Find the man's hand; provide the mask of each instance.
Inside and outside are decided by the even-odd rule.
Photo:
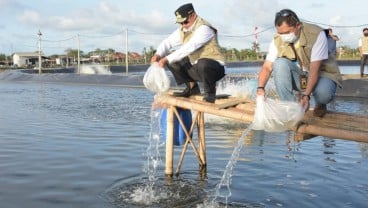
[[[169,60],[165,57],[163,58],[161,58],[158,62],[159,66],[162,68],[163,68],[167,65],[168,61]]]
[[[300,102],[302,106],[306,113],[309,109],[310,105],[310,96],[304,95],[302,95]]]
[[[156,55],[152,56],[151,61],[151,63],[156,62],[158,62],[161,58],[159,55],[155,54]]]
[[[264,87],[258,87],[257,90],[257,94],[256,92],[258,98],[259,95],[260,96],[266,97],[265,96],[265,91]]]

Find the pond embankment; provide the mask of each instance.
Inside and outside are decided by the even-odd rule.
[[[49,69],[43,69],[41,75],[34,76],[39,73],[37,69],[7,70],[0,73],[0,80],[7,81],[29,81],[52,82],[78,83],[93,84],[127,86],[133,86],[142,87],[143,85],[142,79],[144,74],[140,73],[139,75],[133,73],[139,72],[143,72],[148,69],[149,65],[132,65],[128,67],[129,76],[122,76],[127,72],[124,66],[110,66],[109,68],[112,73],[112,75],[86,74],[75,74],[75,68],[71,67],[67,68]],[[368,75],[362,78],[357,74],[343,74],[343,88],[337,88],[337,96],[368,98]],[[230,68],[243,67],[261,67],[263,61],[254,61],[250,62],[231,62],[226,65]],[[338,60],[339,66],[355,66],[359,67],[359,60]],[[114,75],[115,74],[121,74],[119,75]]]

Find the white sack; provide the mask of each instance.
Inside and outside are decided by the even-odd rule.
[[[263,130],[269,132],[280,132],[285,131],[296,125],[303,117],[305,112],[303,108],[300,104],[296,102],[275,100],[268,98],[266,99],[262,96],[258,96],[256,100],[256,106],[254,119],[252,129],[257,130]]]
[[[143,82],[145,87],[149,90],[156,93],[160,93],[168,91],[168,90],[170,86],[170,80],[164,69],[160,67],[159,66],[157,62],[155,62],[151,64],[151,65],[147,70],[143,78]]]

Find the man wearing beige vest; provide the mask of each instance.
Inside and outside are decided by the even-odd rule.
[[[203,100],[207,102],[214,103],[216,98],[216,82],[225,76],[225,58],[221,52],[217,37],[217,30],[209,23],[197,15],[191,3],[180,6],[175,12],[176,20],[180,27],[176,30],[167,38],[160,43],[158,47],[155,55],[151,58],[151,62],[158,62],[161,67],[167,66],[173,74],[174,77],[178,85],[186,84],[186,88],[182,92],[173,95],[187,97],[200,94],[200,89],[197,81],[202,82],[204,87]],[[171,49],[178,46],[181,47],[171,53]]]
[[[341,75],[334,55],[328,55],[328,45],[326,36],[322,28],[316,25],[300,22],[298,17],[292,10],[284,9],[276,13],[274,22],[277,32],[274,36],[270,45],[268,53],[259,74],[258,81],[257,96],[266,96],[265,87],[270,77],[272,72],[277,93],[281,100],[294,101],[299,100],[301,104],[307,112],[310,106],[311,97],[313,96],[315,104],[314,111],[314,115],[320,117],[324,116],[327,110],[327,104],[333,100],[337,86],[341,86]],[[301,94],[301,96],[295,96]]]
[[[362,36],[359,40],[359,50],[361,58],[360,70],[360,74],[362,78],[364,75],[364,68],[366,63],[368,59],[368,28],[364,28],[363,31],[363,38]]]

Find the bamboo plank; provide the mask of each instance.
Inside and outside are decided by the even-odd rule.
[[[159,105],[166,105],[164,104],[176,106],[187,109],[194,110],[219,116],[225,117],[245,122],[249,122],[249,123],[253,121],[253,115],[251,114],[242,113],[245,112],[241,110],[234,107],[232,107],[225,109],[219,109],[217,105],[212,103],[208,103],[203,101],[194,99],[179,97],[175,97],[167,95],[163,95],[165,96],[160,96],[156,97],[156,103],[159,103]],[[250,108],[253,105],[249,105]]]
[[[222,104],[218,104],[218,108],[221,109],[225,109],[231,107],[233,107],[239,104],[247,102],[243,99],[237,99],[235,100],[231,100],[233,101],[226,102]]]

